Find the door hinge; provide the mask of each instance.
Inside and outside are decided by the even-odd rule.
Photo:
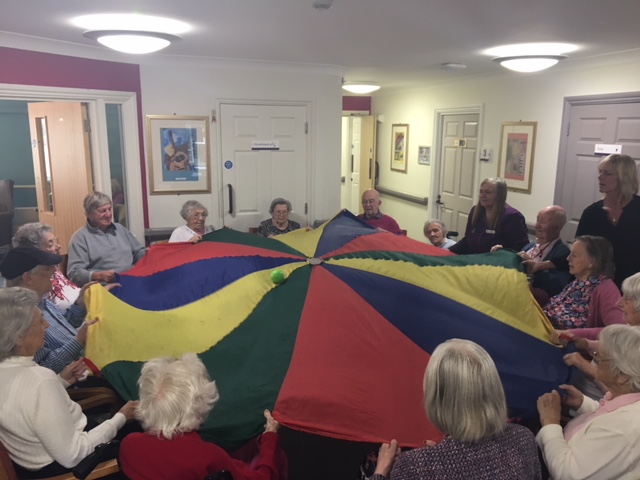
[[[306,216],[308,213],[308,203],[305,203],[305,207],[304,212]]]
[[[91,128],[90,119],[85,119],[83,123],[84,123],[84,132],[87,133],[91,133]]]
[[[566,136],[568,137],[570,133],[570,121],[567,125],[567,131]]]
[[[305,122],[305,134],[308,134],[308,129],[309,125],[308,122]]]

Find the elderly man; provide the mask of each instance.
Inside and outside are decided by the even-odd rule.
[[[362,203],[364,210],[364,214],[357,216],[373,227],[382,229],[401,236],[404,232],[400,228],[396,221],[390,216],[382,214],[379,209],[382,202],[380,199],[379,192],[374,189],[369,189],[363,193],[362,199]]]
[[[549,297],[560,293],[570,280],[569,268],[567,258],[570,252],[569,248],[560,238],[560,233],[567,220],[566,212],[562,207],[555,205],[541,210],[538,214],[535,226],[536,234],[536,241],[526,245],[519,254],[523,258],[523,262],[527,267],[527,271],[532,277],[532,285],[535,295],[536,289],[543,290]],[[542,299],[536,295],[539,301]]]
[[[86,315],[86,311],[83,297],[85,291],[89,284],[82,288],[76,302],[63,312],[52,301],[42,298],[52,289],[52,278],[57,266],[62,260],[62,256],[44,251],[34,247],[15,247],[5,255],[0,264],[0,272],[7,280],[7,287],[22,287],[27,288],[35,292],[41,300],[39,306],[44,318],[50,325],[45,332],[44,347],[38,350],[34,357],[37,364],[59,373],[67,366],[82,356],[87,336],[88,323],[83,323]]]
[[[435,219],[431,219],[426,222],[423,229],[424,236],[428,238],[432,245],[447,250],[458,242],[451,239],[447,238],[447,230],[445,224],[441,220]]]

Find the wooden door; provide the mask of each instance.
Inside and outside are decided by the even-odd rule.
[[[60,245],[62,254],[67,254],[69,242],[74,232],[86,222],[81,200],[93,189],[90,147],[88,131],[88,117],[86,105],[76,102],[44,102],[42,103],[30,103],[28,107],[31,139],[38,207],[39,221],[52,227]]]

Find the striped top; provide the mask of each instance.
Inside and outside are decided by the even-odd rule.
[[[45,319],[51,325],[45,331],[45,337],[44,346],[36,352],[34,359],[40,365],[59,373],[69,364],[81,356],[84,346],[75,339],[78,329],[82,324],[86,315],[86,309],[73,304],[64,312],[57,307],[53,302],[43,299],[39,306]]]

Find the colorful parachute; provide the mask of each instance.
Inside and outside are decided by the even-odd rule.
[[[403,446],[418,446],[441,435],[425,418],[422,405],[422,376],[433,349],[447,338],[467,338],[484,346],[495,360],[504,384],[511,416],[533,415],[537,396],[564,382],[569,375],[560,350],[546,340],[552,328],[532,297],[517,255],[507,251],[481,255],[455,256],[421,242],[373,229],[345,210],[315,231],[297,231],[271,240],[226,229],[211,233],[199,244],[167,244],[154,246],[140,263],[120,277],[121,287],[111,294],[98,285],[90,290],[89,315],[102,319],[91,330],[86,352],[125,399],[137,398],[136,382],[143,361],[160,356],[177,356],[189,351],[198,352],[216,381],[222,398],[201,430],[203,437],[233,449],[261,432],[263,408],[273,408],[276,419],[292,429],[350,441],[381,442],[396,437]],[[285,282],[275,284],[271,274],[275,269],[285,273]]]

